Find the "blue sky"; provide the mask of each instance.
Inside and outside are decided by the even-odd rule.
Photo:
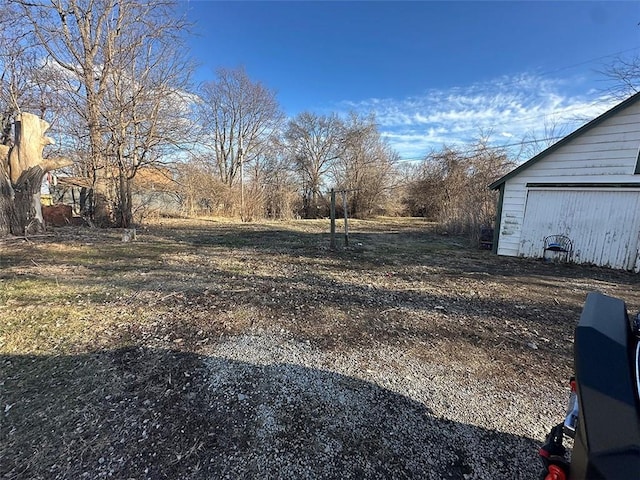
[[[533,138],[544,138],[567,133],[617,103],[605,92],[609,85],[598,71],[617,56],[628,58],[640,52],[640,2],[371,2],[201,1],[183,0],[181,6],[195,25],[196,36],[188,41],[193,55],[200,64],[196,78],[201,81],[213,79],[215,68],[244,66],[250,77],[274,90],[287,116],[307,110],[319,113],[374,112],[384,136],[404,159],[421,158],[431,149],[468,142],[489,131],[493,145],[509,145]]]

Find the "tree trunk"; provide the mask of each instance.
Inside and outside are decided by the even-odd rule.
[[[131,183],[124,170],[119,171],[119,191],[118,214],[118,226],[124,228],[130,228],[132,221],[132,206]]]
[[[15,211],[15,215],[11,224],[11,232],[15,235],[24,235],[38,233],[44,231],[44,223],[41,205],[41,195],[40,191],[43,178],[46,173],[42,169],[39,164],[24,171],[14,186],[15,197],[14,201]]]
[[[11,231],[11,226],[14,221],[15,214],[14,209],[14,192],[9,177],[7,169],[4,164],[3,158],[0,149],[0,236],[8,235]]]
[[[79,194],[79,206],[81,215],[92,217],[93,206],[92,202],[93,194],[93,189],[85,187],[81,187]]]
[[[115,223],[112,207],[113,203],[110,199],[109,190],[109,183],[110,179],[106,177],[103,172],[104,169],[96,169],[95,174],[95,181],[93,185],[93,203],[94,207],[93,214],[94,220],[97,226],[102,227],[113,227]]]

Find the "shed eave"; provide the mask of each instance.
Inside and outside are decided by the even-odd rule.
[[[498,189],[500,185],[541,160],[562,146],[596,126],[605,120],[616,114],[620,111],[636,103],[640,98],[640,92],[638,92],[584,125],[541,152],[517,167],[513,170],[489,185],[489,189],[494,190]]]

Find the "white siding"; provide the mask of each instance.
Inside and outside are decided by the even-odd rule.
[[[599,124],[561,147],[506,181],[504,190],[498,247],[498,254],[511,256],[526,255],[526,251],[520,251],[528,183],[640,183],[640,175],[633,174],[640,149],[640,101],[627,108],[604,120]]]
[[[568,236],[573,242],[573,253],[571,259],[577,263],[588,263],[622,269],[633,269],[636,263],[638,248],[638,235],[640,231],[640,217],[637,213],[640,206],[640,189],[636,190],[591,189],[587,190],[573,189],[562,190],[558,189],[530,189],[528,193],[519,251],[521,255],[528,257],[541,257],[543,253],[543,237],[553,234],[562,234]]]

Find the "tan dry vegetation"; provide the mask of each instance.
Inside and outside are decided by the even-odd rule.
[[[437,235],[433,225],[418,219],[381,218],[374,221],[351,221],[350,246],[330,251],[327,220],[238,224],[220,219],[164,220],[139,231],[137,242],[123,243],[118,231],[63,228],[32,239],[0,239],[0,371],[1,414],[0,473],[4,478],[84,478],[111,474],[117,478],[216,478],[230,473],[247,479],[260,474],[260,468],[247,460],[264,440],[251,435],[243,409],[233,410],[238,425],[212,406],[211,362],[221,361],[215,353],[235,338],[249,344],[265,332],[276,337],[274,351],[294,346],[321,359],[313,369],[294,372],[357,391],[376,385],[393,410],[411,399],[411,408],[426,409],[441,429],[475,428],[471,435],[490,436],[497,445],[518,445],[518,470],[524,476],[536,470],[535,444],[562,412],[566,378],[572,373],[572,332],[587,293],[594,290],[625,299],[632,313],[640,308],[637,275],[607,269],[502,257],[467,247],[462,239]],[[441,465],[410,464],[369,440],[348,454],[346,447],[334,447],[354,469],[353,477],[422,477],[442,478],[444,466],[452,478],[480,478],[484,468],[513,477],[505,462],[489,463],[471,458],[475,453],[448,446]],[[467,391],[489,396],[491,404],[518,419],[517,398],[527,398],[527,423],[503,424],[480,408],[458,413]],[[303,460],[279,454],[280,473],[270,472],[273,478],[338,477],[332,471],[291,469]],[[426,366],[429,376],[413,381],[403,370],[408,364]],[[303,425],[287,425],[289,448],[306,435]],[[463,397],[437,392],[444,378],[460,385]],[[370,456],[378,458],[383,467],[357,463]],[[331,369],[347,376],[322,378]],[[340,370],[332,359],[352,362]],[[277,364],[278,354],[265,350]],[[264,411],[265,399],[255,408]],[[448,443],[436,438],[434,445]]]

